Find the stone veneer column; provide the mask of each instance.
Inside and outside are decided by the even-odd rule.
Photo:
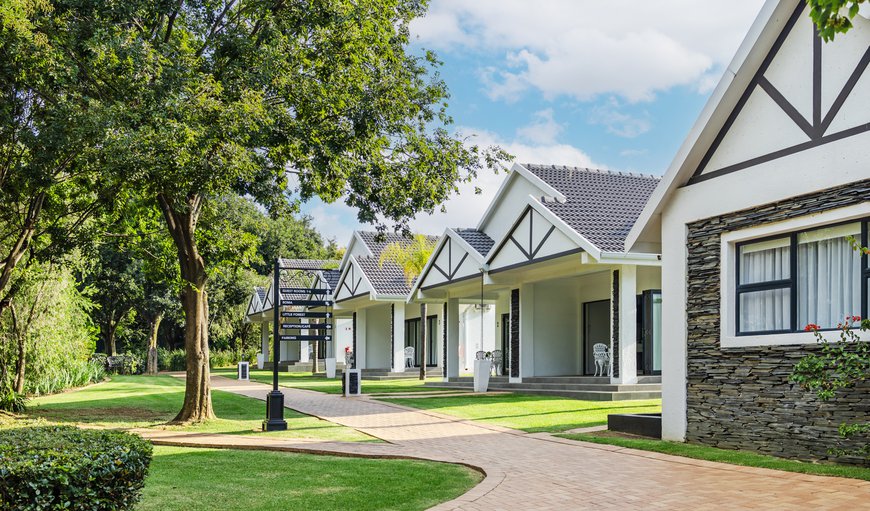
[[[406,368],[404,354],[404,344],[405,308],[405,304],[401,302],[391,305],[392,330],[391,328],[392,350],[391,354],[392,362],[392,371],[397,372],[404,372]]]

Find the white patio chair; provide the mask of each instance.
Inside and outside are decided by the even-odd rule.
[[[493,350],[492,353],[492,368],[494,375],[498,376],[503,374],[503,350]]]
[[[477,351],[475,357],[476,360],[485,360],[486,358],[486,352],[481,350],[482,351]]]
[[[415,367],[415,350],[413,346],[408,346],[404,348],[404,353],[405,363],[406,367]]]
[[[595,372],[595,376],[606,376],[609,368],[610,354],[609,356],[607,344],[597,343],[593,345],[593,356],[596,368]]]

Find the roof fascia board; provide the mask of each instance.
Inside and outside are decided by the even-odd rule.
[[[695,170],[687,167],[691,155],[705,152],[742,94],[745,87],[764,58],[764,55],[758,56],[756,50],[765,35],[769,40],[764,52],[765,56],[779,32],[771,34],[773,26],[784,24],[796,7],[799,0],[767,0],[752,25],[736,53],[694,124],[664,175],[628,234],[625,244],[627,252],[635,245],[654,216],[660,213],[664,205],[686,178],[685,173]],[[709,137],[702,149],[699,142],[704,134]]]

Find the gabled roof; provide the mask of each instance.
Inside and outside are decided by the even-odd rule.
[[[706,152],[714,142],[717,134],[723,127],[736,107],[740,102],[745,91],[767,59],[768,54],[777,42],[783,30],[795,15],[796,10],[806,5],[800,0],[767,0],[714,91],[707,102],[663,177],[660,185],[653,194],[626,238],[625,247],[629,251],[644,234],[660,227],[659,216],[664,205],[675,191],[689,180]]]
[[[335,291],[339,281],[341,273],[341,271],[337,269],[330,270],[325,270],[321,272],[322,277],[325,282],[329,287],[330,290]]]
[[[374,298],[387,298],[406,297],[412,288],[407,284],[403,270],[393,263],[387,262],[380,264],[380,256],[386,246],[396,242],[408,242],[410,238],[394,233],[385,233],[380,236],[377,232],[363,231],[356,231],[353,239],[358,239],[364,244],[371,255],[353,256],[345,257],[340,275],[333,289],[337,289],[342,279],[346,277],[349,268],[353,263],[357,266],[374,291]],[[426,236],[432,243],[436,242],[438,238],[433,236]]]
[[[297,259],[279,258],[279,262],[282,267],[304,270],[312,270],[337,269],[339,265],[340,261],[336,260],[303,259]]]
[[[623,252],[626,237],[659,182],[659,177],[637,173],[607,171],[587,168],[533,164],[524,164],[523,167],[560,193],[565,199],[542,198],[541,203],[579,235],[604,252]]]
[[[488,253],[495,243],[487,234],[476,229],[467,229],[457,228],[452,230],[481,256],[485,257]]]

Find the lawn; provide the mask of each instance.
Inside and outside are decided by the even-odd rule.
[[[342,388],[341,378],[329,379],[323,377],[313,376],[308,373],[299,373],[279,372],[279,385],[287,387],[310,390],[332,394],[341,394]],[[444,390],[430,387],[424,387],[422,381],[416,378],[377,381],[369,380],[362,380],[362,393],[367,394],[399,393]],[[273,371],[261,370],[251,370],[250,375],[250,380],[271,385],[273,380]],[[212,374],[219,375],[235,379],[237,375],[236,369],[213,369]],[[440,382],[442,378],[431,378],[426,381]]]
[[[288,423],[288,431],[264,433],[260,430],[265,414],[265,402],[256,399],[216,390],[212,391],[213,408],[218,418],[195,426],[164,426],[180,410],[184,394],[184,381],[170,376],[118,376],[106,382],[69,392],[36,398],[31,401],[27,413],[29,418],[40,418],[55,423],[85,424],[102,427],[180,429],[199,433],[254,434],[284,437],[342,441],[374,441],[372,437],[352,429],[290,410],[285,408],[285,417]]]
[[[470,394],[469,395],[420,398],[405,398],[389,399],[390,402],[425,410],[430,410],[466,419],[471,419],[487,423],[530,432],[561,432],[575,428],[596,426],[606,424],[608,413],[653,413],[661,411],[661,400],[613,401],[584,401],[557,397],[514,394],[482,395]]]
[[[380,459],[376,460],[257,451],[201,449],[155,446],[154,456],[138,511],[178,510],[193,511],[223,509],[262,511],[299,509],[312,510],[352,509],[356,511],[375,510],[422,510],[462,495],[482,479],[481,474],[464,466],[422,461]]]
[[[870,480],[870,468],[842,465],[803,462],[743,451],[723,449],[699,445],[642,438],[629,438],[614,436],[606,432],[585,434],[561,434],[557,436],[565,438],[655,452],[709,461],[817,475],[834,476]]]

